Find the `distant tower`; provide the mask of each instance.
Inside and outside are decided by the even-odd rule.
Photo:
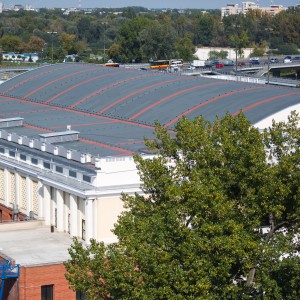
[[[81,0],[78,0],[78,9],[81,9],[82,5],[81,4]]]

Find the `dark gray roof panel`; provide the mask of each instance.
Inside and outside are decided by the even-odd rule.
[[[38,138],[41,133],[65,131],[69,124],[73,130],[79,131],[79,141],[64,143],[66,148],[90,153],[97,156],[129,155],[136,152],[145,152],[144,137],[153,138],[154,123],[156,119],[167,128],[172,129],[180,117],[184,115],[191,118],[201,115],[210,120],[214,120],[216,116],[222,117],[227,112],[234,114],[243,110],[251,122],[257,122],[276,112],[292,105],[300,103],[300,93],[299,89],[284,88],[221,80],[213,78],[194,77],[156,72],[149,72],[119,68],[110,68],[98,65],[73,63],[50,65],[22,74],[0,85],[0,118],[24,117],[24,126],[6,129],[29,137]]]

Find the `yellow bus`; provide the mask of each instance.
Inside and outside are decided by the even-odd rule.
[[[150,62],[150,69],[165,69],[169,67],[170,65],[170,61],[168,60],[156,60],[158,61],[154,61]]]

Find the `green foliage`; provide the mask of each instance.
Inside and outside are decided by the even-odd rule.
[[[228,51],[220,50],[222,51],[217,51],[213,50],[215,51],[210,51],[209,54],[209,59],[226,59],[228,56]]]
[[[254,47],[253,51],[252,51],[250,56],[253,57],[262,57],[265,53],[265,48],[259,47]]]
[[[293,254],[299,249],[299,241],[294,239],[299,232],[300,198],[299,188],[300,142],[299,116],[292,112],[287,123],[275,123],[261,134],[241,113],[235,117],[228,115],[211,123],[198,116],[194,121],[184,118],[178,122],[171,136],[163,126],[157,124],[155,140],[146,142],[148,146],[156,155],[152,158],[135,157],[145,196],[137,195],[133,196],[123,195],[122,199],[126,209],[119,218],[113,231],[119,239],[117,243],[107,246],[92,240],[91,245],[85,248],[76,239],[70,250],[71,259],[65,264],[67,272],[66,277],[74,290],[84,291],[90,299],[163,299],[189,300],[200,299],[285,299],[294,300],[299,299],[299,257]]]
[[[3,51],[8,52],[13,51],[11,52],[19,51],[20,48],[22,43],[21,39],[19,37],[11,35],[5,35],[0,39],[0,43]]]
[[[281,54],[288,55],[286,54],[292,55],[299,54],[299,51],[297,45],[293,44],[286,44],[284,45],[280,45],[275,53],[280,54]]]
[[[187,35],[182,38],[177,38],[176,43],[176,52],[178,53],[178,57],[182,58],[185,61],[189,61],[193,60],[193,56],[195,52],[195,48],[192,42],[192,40],[190,36]]]
[[[234,33],[230,38],[231,45],[234,47],[236,53],[241,57],[243,53],[243,48],[245,48],[247,46],[248,42],[248,36],[246,31],[242,31],[241,34],[237,33]]]
[[[62,58],[66,52],[81,55],[76,50],[76,42],[84,43],[93,54],[98,54],[100,49],[109,49],[111,45],[116,44],[121,45],[121,53],[118,57],[124,61],[146,61],[150,58],[181,57],[189,56],[190,46],[187,36],[191,39],[193,46],[226,47],[235,47],[230,38],[235,34],[247,33],[248,40],[247,45],[262,45],[263,41],[269,41],[273,49],[279,49],[280,54],[295,54],[300,45],[300,36],[298,26],[300,19],[299,9],[289,9],[272,17],[257,10],[251,10],[245,15],[232,15],[221,18],[220,10],[209,10],[205,12],[199,9],[185,10],[184,12],[176,10],[170,11],[150,11],[142,7],[127,7],[115,9],[111,8],[94,9],[89,15],[82,12],[72,13],[67,16],[59,9],[41,9],[37,12],[21,11],[17,12],[11,11],[1,13],[0,38],[7,36],[16,36],[22,43],[17,47],[5,51],[27,51],[28,47],[38,47],[36,43],[29,44],[33,36],[43,39],[49,47],[51,43],[51,37],[47,32],[52,30],[58,32],[57,38],[54,39],[54,55],[58,58]],[[58,37],[64,34],[77,37],[73,40],[71,49],[67,50],[68,46],[58,49],[61,45]],[[269,27],[273,29],[270,35],[265,29]],[[51,56],[50,50],[44,52]],[[283,45],[297,45],[292,47]],[[238,23],[239,30],[235,27]]]

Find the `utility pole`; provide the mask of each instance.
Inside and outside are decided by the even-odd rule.
[[[51,38],[52,52],[52,65],[54,61],[53,60],[53,42],[54,34],[57,34],[57,32],[53,31],[49,32],[46,33],[51,34]]]
[[[104,27],[103,40],[103,63],[105,63],[106,46],[106,22],[103,23]]]
[[[267,84],[269,84],[270,80],[270,62],[271,46],[271,31],[273,31],[273,28],[269,27],[265,28],[265,29],[268,33],[268,45],[269,43],[268,49],[269,47],[268,52],[268,64],[267,79]]]

